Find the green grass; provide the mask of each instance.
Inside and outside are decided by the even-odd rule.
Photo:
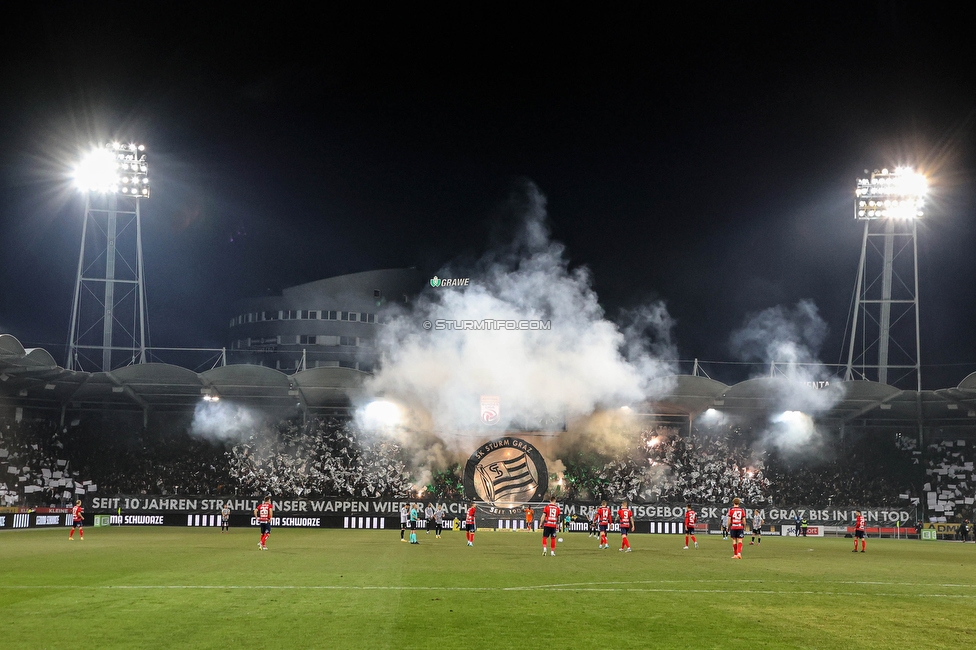
[[[633,535],[634,553],[618,553],[619,535],[612,535],[613,549],[601,552],[586,534],[567,534],[555,557],[542,557],[539,534],[480,531],[474,548],[465,547],[462,533],[446,533],[440,541],[420,533],[420,546],[399,543],[399,532],[275,529],[267,553],[257,550],[257,530],[237,529],[223,536],[214,529],[88,528],[85,541],[68,542],[65,530],[9,531],[0,533],[0,648],[289,648],[322,647],[412,648],[587,647],[703,647],[904,648],[966,646],[976,641],[976,546],[938,542],[869,540],[867,553],[851,554],[851,540],[767,538],[760,547],[745,546],[743,561],[730,560],[731,546],[716,536],[702,538],[699,550],[682,551],[683,536]]]

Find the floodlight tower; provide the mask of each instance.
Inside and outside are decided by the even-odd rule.
[[[865,379],[921,391],[918,280],[917,224],[923,213],[927,182],[924,176],[907,167],[900,167],[892,171],[885,169],[871,173],[869,178],[858,179],[855,192],[854,218],[864,222],[862,248],[855,292],[850,343],[845,380]]]
[[[66,367],[70,370],[100,370],[106,373],[117,367],[146,362],[147,310],[145,296],[140,203],[151,194],[144,144],[114,142],[95,148],[83,157],[75,171],[75,184],[85,195],[85,213],[71,316]]]

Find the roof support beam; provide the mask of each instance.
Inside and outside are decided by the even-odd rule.
[[[148,416],[150,405],[126,384],[120,380],[110,371],[104,373],[110,380],[114,384],[122,389],[123,393],[131,399],[143,409],[143,426],[148,427]]]

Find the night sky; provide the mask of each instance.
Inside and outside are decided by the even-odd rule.
[[[920,232],[922,357],[924,368],[925,388],[952,386],[976,368],[976,205],[973,194],[976,69],[969,24],[935,5],[903,2],[827,3],[816,11],[773,3],[697,4],[685,13],[554,4],[539,12],[520,5],[362,12],[319,9],[309,15],[269,4],[263,13],[166,4],[52,3],[26,14],[8,10],[0,30],[0,329],[63,360],[84,204],[67,179],[70,165],[89,144],[119,138],[147,143],[154,196],[142,205],[152,344],[217,347],[226,344],[232,300],[342,273],[410,265],[432,274],[448,262],[480,256],[510,221],[510,197],[529,179],[548,197],[553,236],[565,244],[572,266],[587,265],[607,314],[662,298],[677,321],[676,340],[682,358],[732,360],[728,337],[752,311],[812,298],[832,331],[820,358],[837,363],[859,256],[861,226],[852,220],[853,183],[864,170],[912,163],[931,173],[932,203]]]

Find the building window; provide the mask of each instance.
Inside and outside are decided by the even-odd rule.
[[[374,298],[378,298],[381,297],[381,291],[377,289],[376,288],[373,292],[373,296]]]
[[[353,322],[358,321],[358,312],[343,312],[344,316],[342,320]]]
[[[315,345],[317,338],[315,335],[303,335],[299,337],[299,343],[303,345]]]
[[[356,369],[356,362],[352,361],[341,360],[337,363],[339,367]]]
[[[321,314],[321,319],[326,320],[338,320],[338,312],[333,310],[334,311],[326,311],[324,310],[320,312]]]
[[[344,346],[356,346],[356,337],[340,336],[339,339],[339,345]]]

